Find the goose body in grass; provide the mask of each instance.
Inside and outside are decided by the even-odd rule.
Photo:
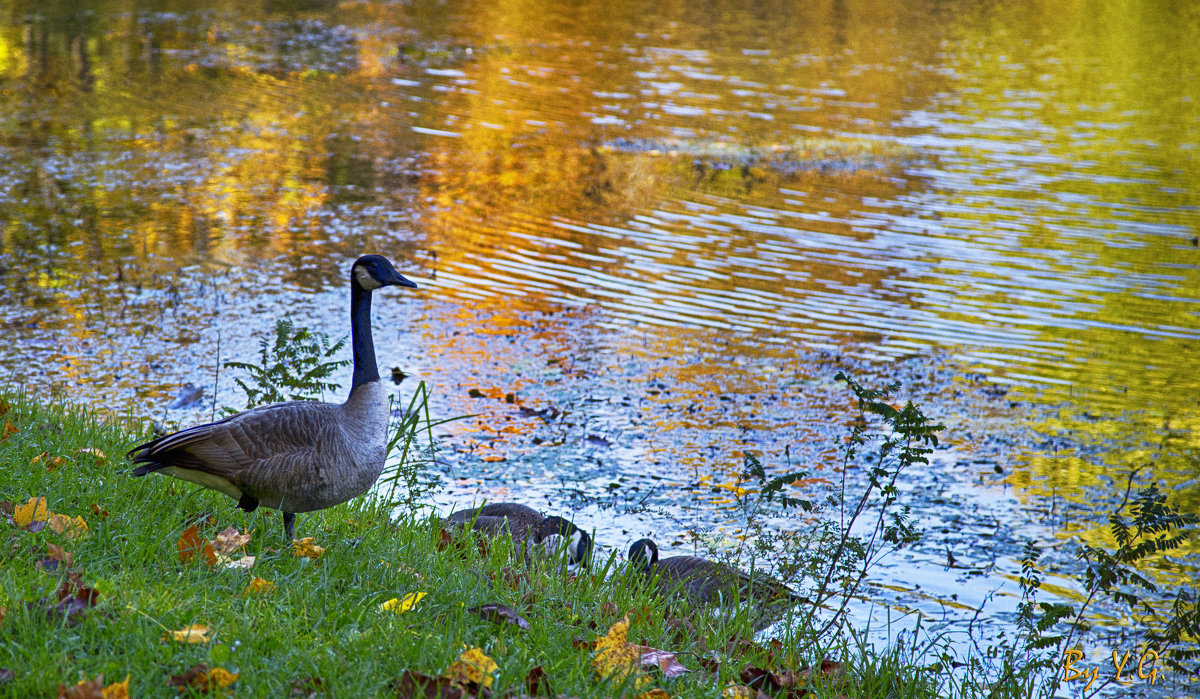
[[[345,402],[292,401],[258,407],[217,422],[195,426],[137,446],[127,454],[136,467],[132,472],[135,477],[157,472],[224,493],[249,512],[261,505],[282,511],[287,538],[293,538],[295,513],[319,510],[340,504],[366,492],[376,481],[384,468],[389,417],[387,395],[378,375],[370,322],[371,291],[387,286],[417,287],[398,273],[389,260],[379,255],[365,255],[354,262],[350,271],[351,327],[353,358],[352,386]]]
[[[765,574],[757,573],[751,575],[727,565],[696,556],[676,556],[660,559],[657,546],[652,539],[642,539],[632,543],[628,556],[631,566],[647,579],[654,581],[660,591],[667,595],[680,595],[691,603],[701,605],[717,605],[754,600],[784,607],[806,601],[803,597],[797,596],[784,584]]]
[[[507,534],[524,547],[527,558],[551,558],[565,546],[570,563],[586,566],[590,564],[594,543],[589,535],[564,518],[556,516],[547,517],[533,508],[515,503],[490,503],[479,507],[455,511],[447,517],[447,523],[457,528],[470,526],[473,530],[492,536]]]

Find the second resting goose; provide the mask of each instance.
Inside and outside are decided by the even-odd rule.
[[[656,544],[650,539],[641,539],[631,544],[628,559],[635,570],[656,583],[659,590],[666,594],[680,594],[691,603],[705,605],[717,605],[748,601],[752,599],[777,604],[788,605],[807,601],[792,592],[786,585],[765,574],[757,573],[751,575],[727,565],[694,556],[676,556],[660,559]]]

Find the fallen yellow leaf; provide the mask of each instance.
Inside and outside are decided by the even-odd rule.
[[[265,579],[254,576],[242,594],[246,596],[254,594],[268,593],[274,591],[276,587],[274,583]]]
[[[48,509],[47,501],[45,497],[31,497],[26,504],[14,506],[13,519],[15,525],[22,528],[30,525],[31,523],[39,521],[46,521],[51,513]]]
[[[447,671],[445,676],[452,681],[462,684],[473,682],[484,688],[489,688],[494,679],[493,674],[499,666],[478,647],[474,647],[463,651],[460,655],[459,660],[451,664]]]
[[[169,631],[170,638],[176,642],[194,644],[209,642],[209,627],[201,624],[193,624],[180,630],[175,630]]]
[[[222,554],[230,554],[243,547],[251,540],[251,535],[247,533],[245,534],[240,533],[235,527],[230,526],[225,530],[216,535],[212,543],[217,553]]]
[[[670,695],[664,690],[660,688],[655,688],[639,695],[639,699],[670,699]]]
[[[130,699],[129,688],[130,675],[128,673],[122,682],[111,684],[104,688],[101,693],[102,699]]]
[[[221,688],[227,687],[237,681],[241,673],[232,673],[220,667],[214,667],[208,674],[210,682]]]
[[[47,521],[47,525],[54,533],[66,536],[69,539],[85,538],[90,535],[90,530],[85,520],[81,516],[73,517],[66,515],[50,513]]]
[[[315,544],[315,539],[312,537],[305,537],[305,538],[293,541],[293,555],[296,557],[308,557],[314,559],[318,559],[323,555],[325,548]]]
[[[732,682],[722,690],[722,696],[731,699],[754,699],[758,694],[756,690],[744,685],[739,685]]]
[[[425,592],[408,593],[403,599],[393,598],[380,604],[382,609],[388,611],[393,611],[398,614],[410,611],[427,593]]]
[[[627,635],[629,624],[628,615],[620,621],[615,623],[604,637],[597,640],[596,647],[596,655],[593,660],[594,669],[602,677],[609,677],[619,682],[635,676],[635,686],[639,687],[650,680],[640,668],[641,648],[627,643]]]
[[[99,449],[89,447],[80,449],[75,454],[85,454],[93,457],[98,461],[102,462],[107,459],[107,455]]]

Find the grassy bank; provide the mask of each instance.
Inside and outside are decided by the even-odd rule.
[[[894,659],[831,650],[798,635],[758,645],[745,615],[717,618],[676,609],[614,573],[613,561],[597,561],[592,573],[577,576],[531,571],[515,565],[507,543],[482,548],[466,540],[448,541],[435,520],[398,521],[369,497],[297,519],[297,537],[311,537],[325,552],[318,558],[296,557],[276,511],[242,513],[226,497],[165,477],[130,478],[124,452],[147,435],[139,425],[107,421],[85,411],[11,392],[0,396],[0,427],[7,436],[0,444],[0,499],[10,502],[0,526],[6,540],[0,548],[0,669],[0,696],[53,696],[58,688],[103,675],[105,685],[128,679],[130,696],[174,696],[187,671],[201,664],[208,674],[190,681],[235,696],[394,696],[406,670],[433,677],[471,671],[463,650],[476,648],[495,663],[490,689],[495,694],[527,692],[531,671],[540,666],[554,695],[589,696],[633,695],[660,689],[673,696],[755,696],[744,684],[746,668],[759,668],[817,696],[935,696],[932,680]],[[673,678],[661,672],[604,675],[597,670],[595,640],[624,618],[629,618],[628,641],[669,651],[690,671]],[[193,523],[202,542],[231,527],[251,535],[246,547],[228,552],[229,560],[256,557],[250,569],[210,566],[203,553],[181,561],[180,538]],[[487,604],[504,604],[528,621],[528,628],[488,620],[469,610]],[[414,593],[425,593],[408,612],[382,606]],[[195,625],[207,626],[207,633],[179,642],[170,633]],[[801,671],[828,659],[839,662],[804,679]]]

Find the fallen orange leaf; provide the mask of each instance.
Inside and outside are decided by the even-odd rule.
[[[489,688],[494,679],[493,674],[499,666],[478,647],[473,647],[462,651],[459,660],[451,664],[447,671],[445,676],[452,681],[461,684],[473,683],[483,688]]]
[[[198,535],[198,525],[192,525],[183,531],[177,542],[177,551],[180,562],[186,563],[195,557],[201,550],[203,545]]]
[[[214,667],[208,674],[210,682],[221,688],[227,687],[237,681],[241,673],[232,673],[220,667]]]
[[[2,432],[0,432],[0,442],[6,441],[10,436],[17,433],[20,430],[11,423],[12,422],[6,420],[5,425]]]
[[[130,675],[128,673],[121,683],[114,683],[107,686],[102,690],[102,699],[130,699],[129,688]]]
[[[265,579],[254,576],[242,594],[246,596],[253,594],[259,594],[273,592],[276,587],[274,583]]]
[[[318,559],[323,555],[325,548],[315,544],[315,538],[311,537],[305,537],[305,538],[293,541],[293,555],[296,557],[308,557],[312,559]]]

